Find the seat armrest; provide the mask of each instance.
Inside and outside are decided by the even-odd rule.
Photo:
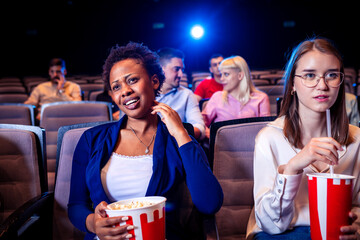
[[[53,204],[54,195],[53,192],[46,192],[42,194],[33,198],[25,203],[12,213],[0,226],[0,240],[13,239],[51,239],[52,233],[52,226]]]

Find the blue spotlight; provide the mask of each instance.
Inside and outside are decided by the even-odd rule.
[[[202,38],[204,34],[204,30],[202,26],[198,25],[196,25],[192,27],[191,31],[191,35],[194,39],[198,39]]]

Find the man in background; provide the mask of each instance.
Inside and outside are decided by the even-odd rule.
[[[357,100],[357,97],[353,94],[346,92],[345,95],[346,110],[348,118],[349,118],[349,123],[358,127],[359,125],[360,117]]]
[[[35,105],[38,113],[36,117],[37,120],[41,120],[40,119],[41,108],[43,104],[64,101],[81,101],[81,89],[79,85],[70,81],[66,81],[65,76],[67,72],[64,59],[59,58],[52,58],[49,64],[49,73],[48,71],[50,81],[42,83],[36,86],[31,93],[28,99],[23,103],[28,104]]]
[[[164,72],[165,80],[162,86],[160,94],[156,99],[159,102],[165,103],[175,110],[179,115],[183,122],[191,123],[194,128],[195,138],[200,139],[204,136],[205,132],[205,126],[204,121],[199,109],[198,102],[194,94],[191,90],[184,87],[180,85],[180,80],[183,75],[184,71],[184,56],[183,52],[177,49],[171,48],[163,48],[158,51],[160,59],[160,63]]]
[[[218,68],[221,61],[224,59],[222,55],[218,54],[213,54],[215,55],[212,55],[209,61],[209,71],[211,72],[212,78],[210,79],[206,79],[202,80],[195,90],[195,97],[196,95],[198,102],[202,99],[207,99],[211,97],[215,92],[223,90],[223,86],[220,82],[221,74],[220,76],[219,68]]]

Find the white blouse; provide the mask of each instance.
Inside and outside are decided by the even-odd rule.
[[[144,197],[146,193],[153,171],[153,155],[131,156],[126,156],[118,154],[113,152],[109,160],[106,164],[101,171],[101,178],[102,184],[107,195],[111,201],[118,201],[120,200],[138,197]]]
[[[293,148],[286,138],[283,133],[284,116],[270,123],[258,133],[255,141],[254,160],[254,194],[255,206],[248,222],[247,239],[251,239],[255,233],[264,230],[269,233],[273,234],[277,234],[295,226],[310,226],[307,180],[306,174],[317,172],[317,169],[311,166],[306,167],[303,173],[295,175],[288,175],[280,174],[278,170],[279,166],[285,164],[301,150]],[[334,167],[335,173],[348,175],[359,176],[360,172],[360,128],[350,125],[349,128],[350,135],[354,138],[354,142],[347,146],[342,146],[344,151],[338,151],[339,157],[339,164]],[[360,195],[360,182],[358,177],[354,182],[353,189],[353,207],[352,211],[359,213]],[[360,221],[359,217],[356,222]]]

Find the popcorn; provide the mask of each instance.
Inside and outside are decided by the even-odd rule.
[[[131,201],[131,202],[127,204],[123,204],[117,203],[112,204],[111,209],[114,210],[127,210],[132,209],[145,207],[152,206],[153,204],[153,203],[146,201]]]

